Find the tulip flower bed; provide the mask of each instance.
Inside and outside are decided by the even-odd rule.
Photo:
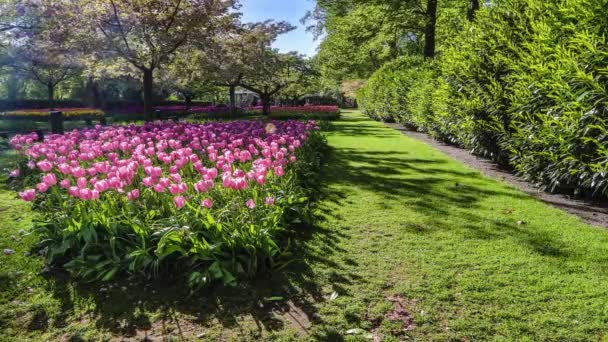
[[[184,276],[193,289],[199,288],[217,279],[232,285],[237,279],[251,276],[260,270],[271,268],[285,246],[283,233],[293,222],[308,217],[308,196],[319,168],[324,140],[315,121],[286,121],[266,123],[259,121],[237,121],[200,124],[166,122],[124,126],[97,127],[58,135],[47,136],[43,142],[36,142],[36,134],[20,135],[11,139],[11,145],[23,155],[22,166],[11,174],[24,188],[19,194],[23,200],[32,201],[40,216],[35,229],[40,235],[41,243],[50,264],[61,265],[78,277],[89,280],[109,280],[119,273],[141,274],[148,277],[171,276]]]
[[[319,120],[336,120],[340,118],[340,110],[338,106],[299,106],[295,107],[272,107],[269,115],[271,119],[296,119]]]
[[[303,106],[271,106],[269,116],[271,119],[282,120],[299,119],[314,120],[336,120],[340,118],[340,108],[337,106],[309,105]],[[254,106],[246,108],[246,112],[262,114],[262,106]]]
[[[63,113],[63,117],[67,120],[72,119],[76,120],[95,119],[99,119],[104,117],[105,113],[101,110],[93,108],[62,108],[50,109],[46,108],[44,109],[27,109],[4,112],[0,112],[0,119],[14,119],[18,120],[22,119],[39,120],[48,120],[51,111],[59,111]]]

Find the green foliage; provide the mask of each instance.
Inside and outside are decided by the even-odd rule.
[[[441,57],[431,65],[413,57],[403,57],[384,66],[374,73],[360,93],[359,101],[366,114],[377,119],[394,120],[429,133],[438,138],[468,148],[475,153],[512,166],[527,179],[550,191],[564,191],[590,195],[606,195],[608,191],[608,170],[606,166],[608,147],[607,123],[608,107],[607,71],[608,55],[606,32],[608,20],[602,13],[608,5],[606,0],[555,1],[505,0],[477,11],[475,21],[469,24],[443,47]]]
[[[372,75],[364,87],[359,90],[358,101],[360,108],[369,116],[376,119],[389,122],[398,121],[407,125],[414,125],[414,121],[407,104],[407,96],[412,86],[416,84],[420,78],[423,78],[431,72],[429,67],[422,57],[418,56],[405,56],[386,64]]]

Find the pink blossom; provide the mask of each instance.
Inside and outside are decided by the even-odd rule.
[[[56,175],[51,173],[49,174],[45,174],[42,178],[42,182],[46,184],[46,185],[50,187],[56,184],[57,184],[57,177],[55,176]]]
[[[85,177],[81,177],[77,179],[77,186],[81,189],[87,187],[88,183],[87,179]]]
[[[40,161],[36,164],[40,170],[41,169],[43,172],[47,172],[52,170],[53,166],[53,164],[49,161],[45,159],[45,160]]]
[[[176,207],[180,209],[185,206],[186,202],[186,199],[182,196],[177,196],[174,198],[174,202],[176,206]]]
[[[140,193],[139,189],[134,189],[127,193],[127,196],[129,200],[135,200],[139,198],[140,197]]]
[[[206,207],[206,208],[210,209],[212,208],[214,203],[213,202],[210,198],[207,198],[202,202],[202,206]]]
[[[50,186],[45,183],[38,183],[36,186],[38,192],[43,193],[47,191],[48,191],[49,187]]]
[[[69,188],[71,185],[71,180],[67,178],[60,181],[60,186],[65,189]]]
[[[20,170],[18,169],[16,169],[10,172],[10,177],[11,177],[15,178],[20,176]]]
[[[22,192],[19,192],[19,195],[22,200],[30,202],[31,201],[35,200],[36,196],[36,190],[32,189],[28,189]]]
[[[269,206],[273,206],[274,205],[276,201],[275,197],[271,196],[265,199],[265,203]]]
[[[254,209],[256,206],[256,204],[254,200],[252,199],[250,199],[246,201],[246,206],[250,209]]]

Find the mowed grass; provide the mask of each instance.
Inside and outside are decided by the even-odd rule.
[[[39,274],[44,265],[37,257],[25,256],[37,238],[19,233],[30,226],[32,217],[27,204],[18,201],[6,186],[0,190],[0,248],[15,248],[15,255],[0,255],[0,340],[100,340],[123,337],[141,339],[148,335],[156,340],[380,340],[607,340],[608,325],[608,230],[587,225],[577,218],[546,205],[501,182],[487,178],[429,146],[354,112],[347,112],[326,133],[332,149],[323,173],[324,186],[318,204],[318,224],[313,227],[295,227],[292,237],[293,261],[285,268],[230,289],[212,288],[189,298],[180,284],[126,279],[110,284],[78,284],[56,270]]]

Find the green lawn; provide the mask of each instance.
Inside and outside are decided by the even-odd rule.
[[[546,205],[501,182],[487,178],[429,146],[354,112],[345,112],[326,135],[333,150],[324,171],[324,190],[318,205],[319,222],[316,227],[298,227],[293,236],[294,261],[287,268],[232,289],[213,289],[184,300],[181,288],[173,284],[153,283],[125,279],[118,284],[77,285],[56,272],[38,274],[44,265],[36,258],[24,256],[36,239],[19,233],[30,225],[31,217],[27,204],[20,202],[6,187],[0,190],[0,249],[14,248],[15,255],[0,255],[0,340],[98,340],[115,336],[166,336],[168,340],[299,340],[403,340],[409,338],[431,340],[608,340],[608,231],[585,224],[577,218]]]

